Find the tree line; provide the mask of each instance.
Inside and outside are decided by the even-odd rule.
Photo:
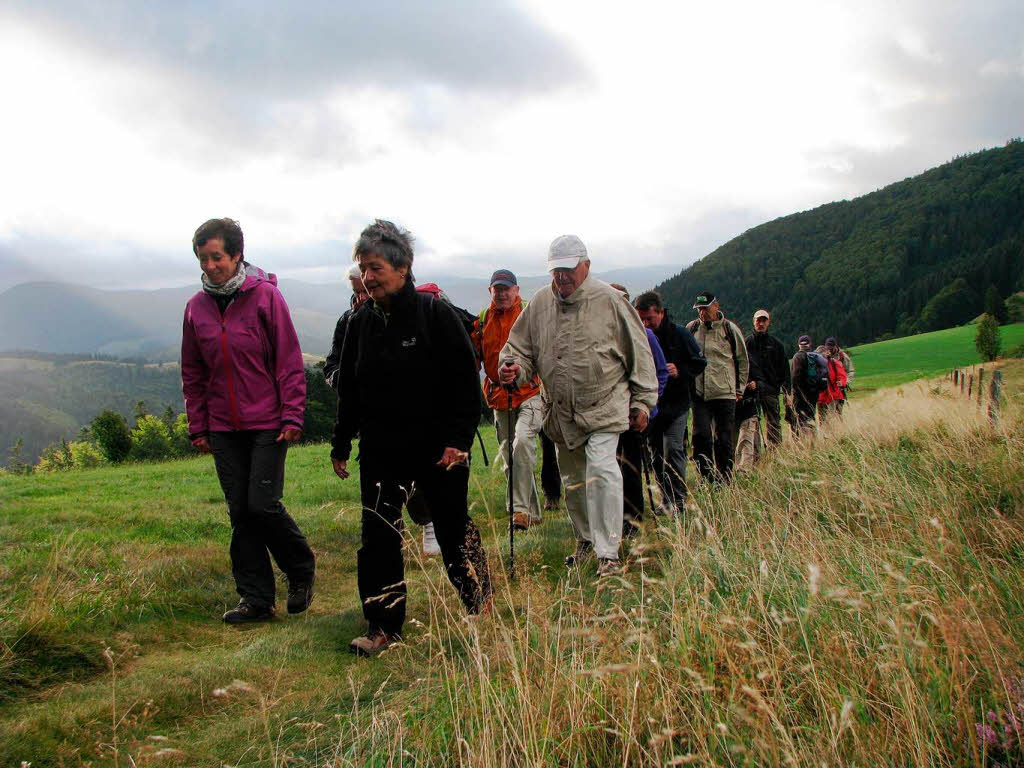
[[[23,437],[18,437],[8,450],[5,471],[13,473],[50,472],[92,468],[103,465],[130,462],[161,461],[198,455],[190,441],[186,415],[168,403],[159,415],[149,412],[145,401],[139,400],[132,409],[133,425],[123,414],[105,407],[71,440],[63,438],[46,445],[35,464],[26,456]],[[307,398],[302,442],[323,442],[330,438],[334,423],[337,399],[336,394],[323,377],[323,361],[305,368]]]

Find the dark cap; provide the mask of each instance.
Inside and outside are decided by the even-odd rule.
[[[834,337],[830,337],[826,339],[824,346],[830,349],[839,347]]]
[[[709,291],[703,291],[697,294],[693,308],[693,309],[706,308],[716,301],[716,297],[715,294]]]
[[[801,335],[798,340],[798,344],[806,344],[811,345],[811,340],[810,336],[806,335]]]
[[[498,269],[492,275],[490,281],[490,286],[499,285],[503,285],[509,287],[517,286],[517,280],[515,276],[511,271],[504,269]]]

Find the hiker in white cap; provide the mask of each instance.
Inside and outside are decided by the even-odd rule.
[[[623,485],[615,454],[619,435],[627,429],[644,430],[659,393],[652,353],[640,318],[623,294],[605,283],[589,276],[590,260],[583,242],[573,234],[556,238],[549,248],[547,266],[552,275],[552,285],[537,292],[518,318],[501,353],[500,383],[526,386],[538,373],[544,388],[544,430],[555,443],[565,492],[566,505],[577,539],[576,551],[566,559],[567,566],[575,565],[596,554],[599,559],[598,576],[612,575],[622,569],[619,554],[623,516]]]

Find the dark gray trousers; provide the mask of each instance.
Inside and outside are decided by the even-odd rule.
[[[232,570],[238,594],[257,607],[273,606],[275,599],[275,579],[270,560],[271,556],[290,581],[307,582],[314,577],[315,557],[305,537],[281,502],[287,446],[285,441],[276,442],[279,430],[211,432],[209,439],[219,480],[227,502],[232,529],[230,551]]]

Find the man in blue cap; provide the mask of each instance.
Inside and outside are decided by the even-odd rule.
[[[491,303],[482,311],[475,322],[472,336],[478,359],[483,366],[486,376],[482,384],[486,404],[494,413],[500,455],[505,465],[506,482],[509,476],[508,457],[508,441],[512,440],[513,487],[512,491],[513,525],[522,531],[542,521],[541,506],[534,476],[537,438],[542,426],[540,382],[536,376],[524,386],[510,391],[499,383],[500,352],[505,345],[512,327],[528,303],[521,299],[516,276],[506,268],[493,272],[490,282]],[[511,408],[511,434],[508,428]]]

